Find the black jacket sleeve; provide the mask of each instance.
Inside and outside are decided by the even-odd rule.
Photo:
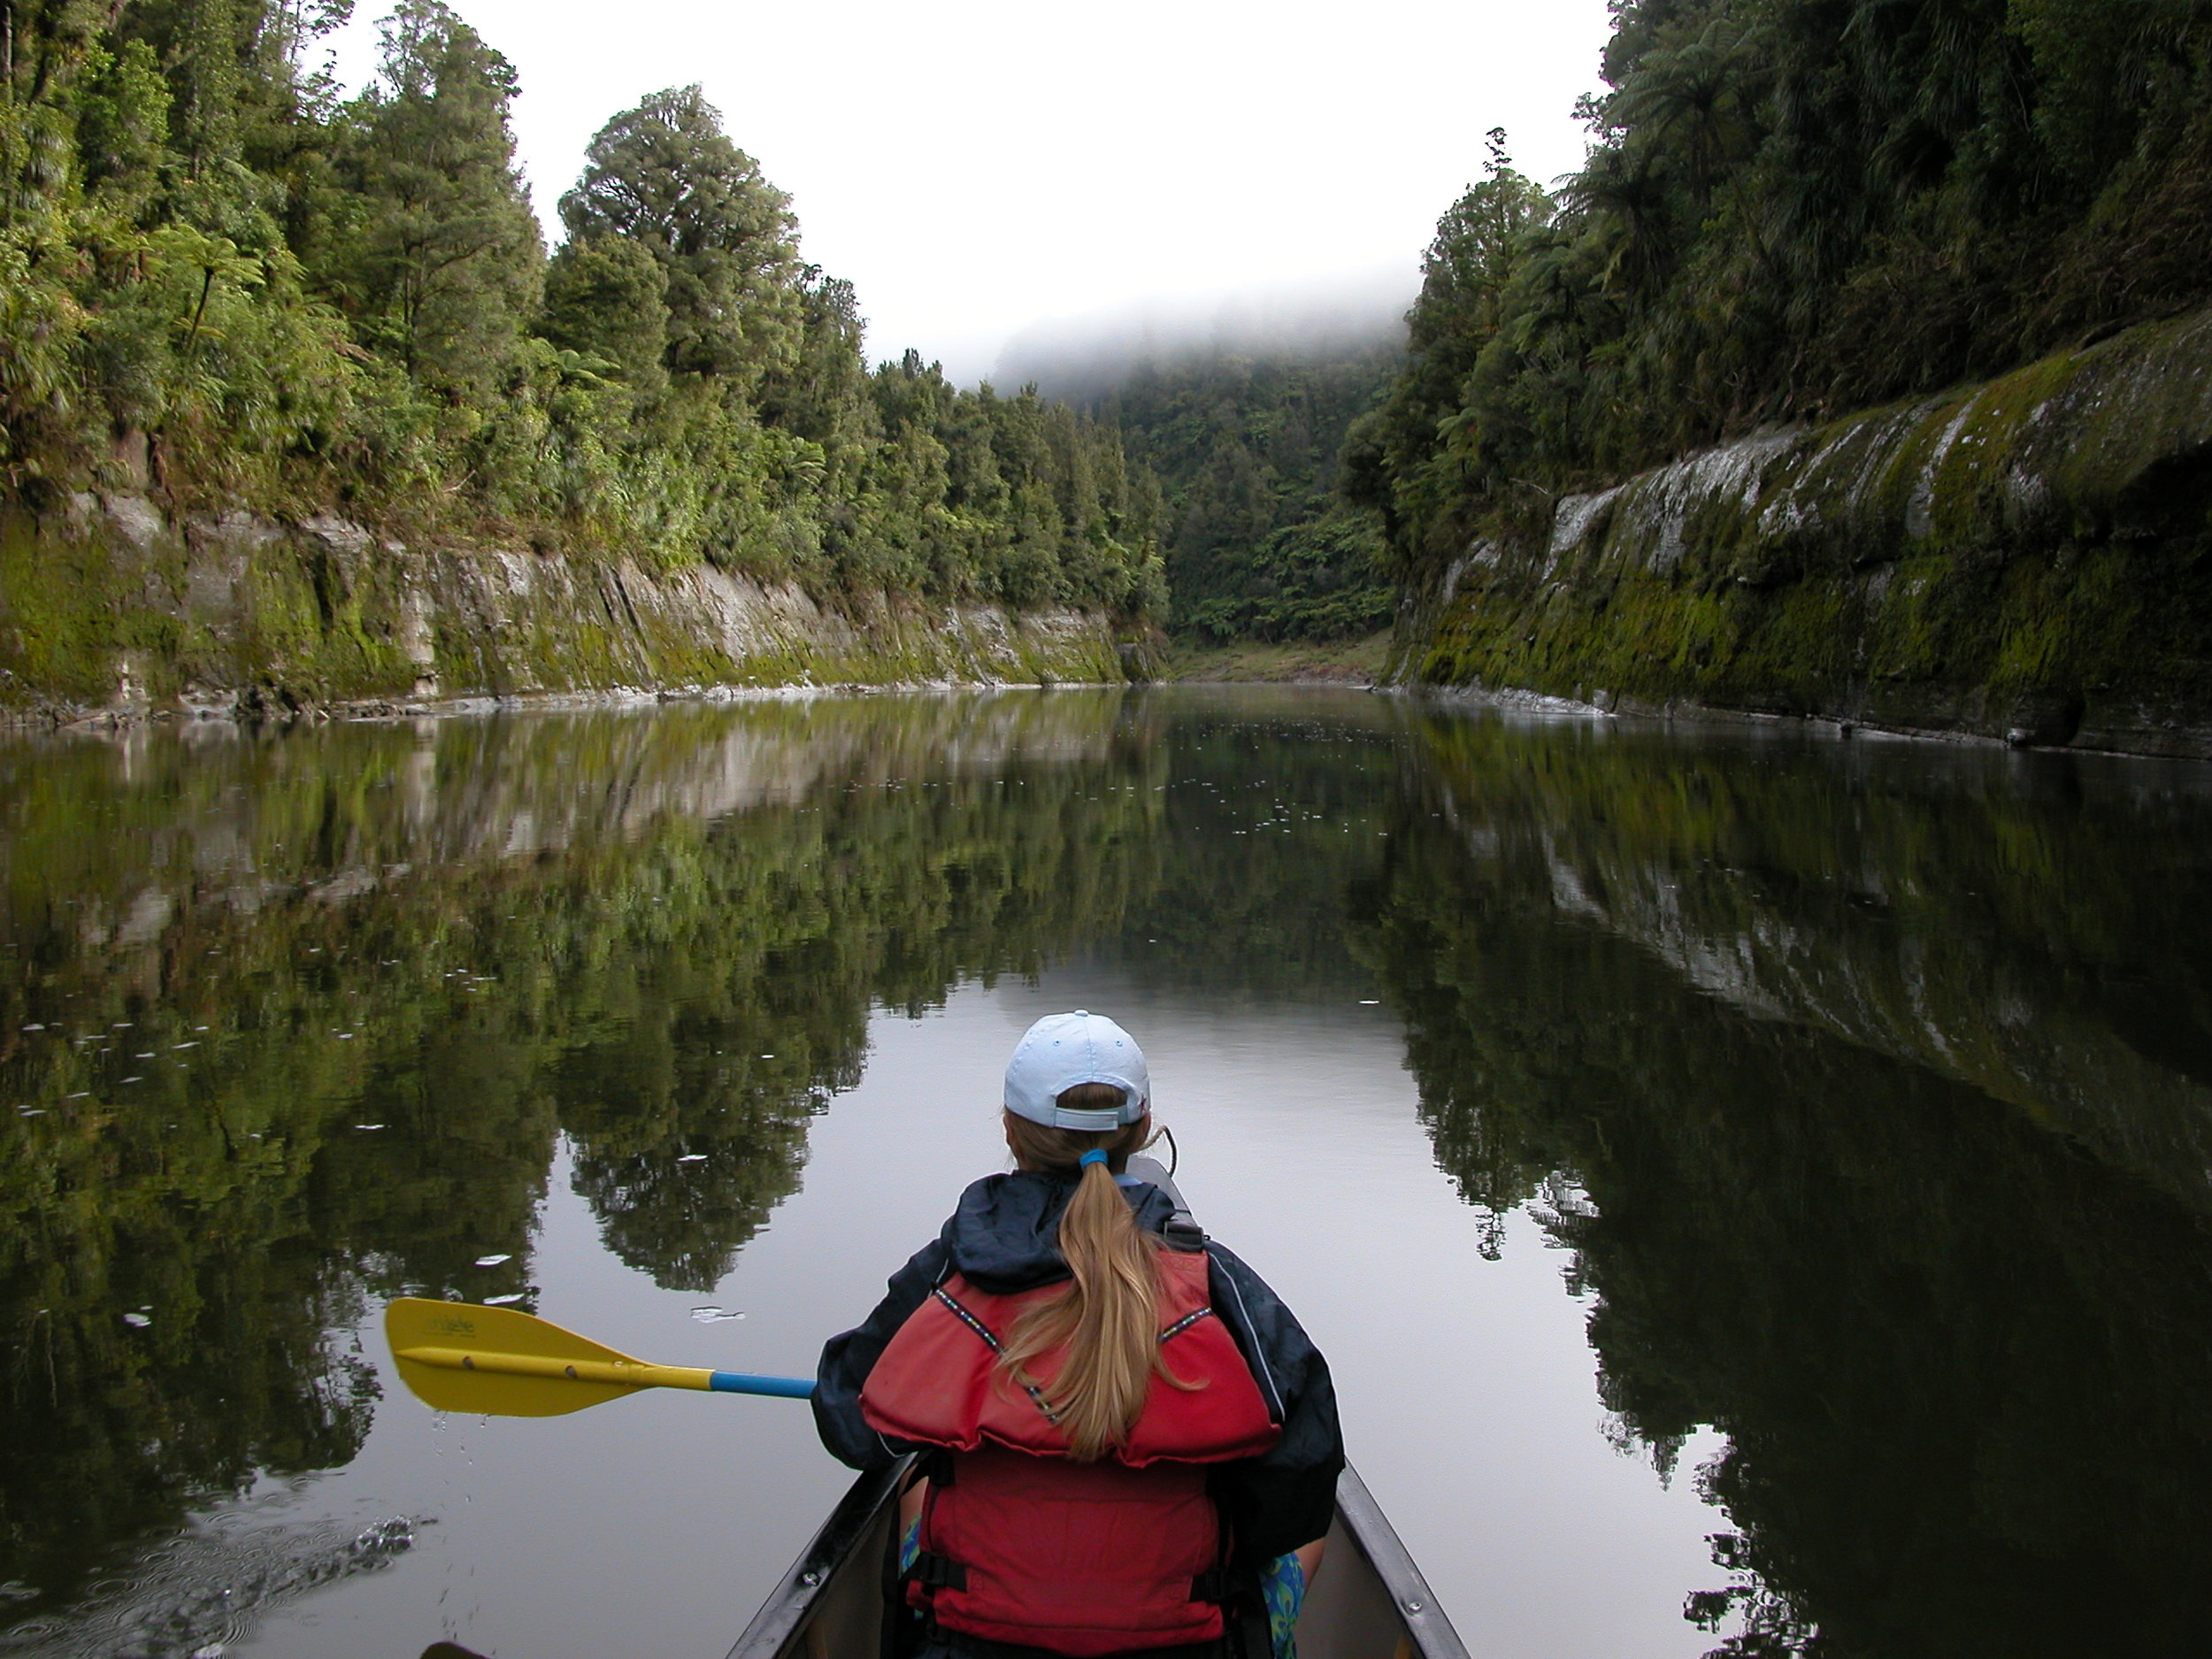
[[[1283,1431],[1282,1440],[1262,1457],[1221,1466],[1210,1487],[1233,1532],[1235,1567],[1256,1567],[1326,1534],[1333,1514],[1336,1479],[1346,1462],[1328,1364],[1285,1305],[1254,1271],[1224,1247],[1209,1242],[1210,1286],[1213,1305],[1232,1333]]]
[[[811,1402],[818,1433],[826,1448],[841,1462],[860,1471],[887,1467],[913,1447],[885,1437],[866,1425],[860,1411],[860,1394],[866,1379],[889,1340],[946,1274],[948,1254],[941,1240],[926,1246],[888,1280],[886,1296],[861,1326],[832,1338],[824,1348]]]

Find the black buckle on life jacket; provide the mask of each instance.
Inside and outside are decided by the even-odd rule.
[[[1211,1569],[1196,1576],[1192,1581],[1190,1599],[1194,1601],[1219,1604],[1226,1601],[1233,1591],[1230,1574],[1223,1569]]]
[[[967,1588],[967,1576],[964,1563],[925,1549],[919,1553],[902,1576],[903,1579],[921,1586],[925,1590],[933,1592],[943,1588],[964,1593]]]

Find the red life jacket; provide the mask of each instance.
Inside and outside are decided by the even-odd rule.
[[[947,1448],[949,1479],[933,1479],[923,1516],[921,1574],[908,1596],[945,1628],[995,1641],[1090,1656],[1217,1640],[1224,1630],[1217,1583],[1227,1540],[1206,1486],[1205,1465],[1261,1455],[1281,1435],[1233,1339],[1210,1306],[1205,1255],[1160,1251],[1161,1353],[1182,1388],[1155,1374],[1126,1443],[1091,1463],[1075,1463],[1043,1402],[1066,1356],[1048,1350],[1026,1367],[1037,1387],[1019,1387],[996,1363],[1002,1339],[1028,1308],[1064,1292],[1059,1284],[1008,1295],[989,1294],[956,1274],[906,1320],[871,1371],[860,1399],[864,1418],[883,1434]]]

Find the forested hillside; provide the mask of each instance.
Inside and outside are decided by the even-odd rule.
[[[1148,466],[1162,482],[1168,506],[1164,539],[1175,630],[1205,639],[1330,639],[1371,633],[1388,625],[1395,602],[1381,562],[1381,518],[1372,507],[1348,503],[1338,491],[1340,457],[1348,426],[1376,401],[1399,359],[1394,343],[1377,342],[1360,349],[1308,354],[1291,349],[1252,355],[1200,351],[1143,363],[1091,406],[1102,422],[1118,427],[1132,462]]]
[[[1827,417],[2001,371],[2212,298],[2212,12],[2204,6],[2109,0],[1617,0],[1601,94],[1583,106],[1594,144],[1586,165],[1550,196],[1510,168],[1502,134],[1494,134],[1486,174],[1444,216],[1429,251],[1405,367],[1346,455],[1353,495],[1384,511],[1398,570],[1434,574],[1479,534],[1537,529],[1561,493],[1601,483],[1770,421]]]
[[[790,203],[731,140],[696,87],[656,93],[608,121],[559,208],[566,238],[549,258],[517,171],[508,115],[518,85],[511,65],[439,0],[403,0],[384,26],[380,73],[352,99],[311,68],[316,41],[350,12],[350,0],[13,0],[0,88],[0,501],[39,511],[86,488],[149,493],[172,511],[335,512],[406,534],[456,535],[680,566],[702,561],[832,597],[867,590],[1029,604],[1059,602],[1134,618],[1163,605],[1156,486],[1127,465],[1113,431],[1033,396],[959,391],[914,354],[871,371],[852,288],[803,261]]]

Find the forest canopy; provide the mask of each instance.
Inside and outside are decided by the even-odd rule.
[[[1210,636],[1321,637],[1381,626],[1398,583],[1425,581],[1478,536],[1533,527],[1559,497],[1771,422],[1821,419],[1983,376],[2212,299],[2212,7],[2149,0],[1616,0],[1585,166],[1549,192],[1517,173],[1498,133],[1481,175],[1438,224],[1402,358],[1349,351],[1291,360],[1233,351],[1156,365],[1080,408],[954,385],[916,354],[873,362],[853,288],[804,260],[793,210],[695,86],[654,91],[607,121],[559,206],[562,242],[548,252],[514,162],[512,66],[440,0],[403,0],[383,24],[380,71],[353,96],[311,65],[353,0],[10,0],[0,83],[0,497],[39,509],[82,488],[148,490],[180,511],[336,511],[391,530],[717,566],[834,595],[879,591],[1164,618],[1171,584],[1180,625]]]
[[[150,489],[177,508],[250,507],[285,516],[334,511],[397,530],[622,553],[670,567],[705,561],[764,580],[795,580],[823,596],[868,591],[1081,606],[1134,618],[1164,609],[1156,485],[1126,464],[1116,433],[1034,396],[958,390],[916,354],[870,368],[853,288],[803,260],[789,201],[731,139],[697,86],[655,92],[607,122],[559,211],[567,238],[549,257],[514,159],[512,66],[441,0],[403,0],[382,24],[379,73],[352,98],[311,65],[318,39],[349,18],[352,0],[11,0],[0,94],[0,495],[38,508],[77,488]]]
[[[1580,107],[1592,140],[1586,165],[1549,194],[1512,169],[1502,133],[1494,133],[1486,172],[1440,222],[1410,323],[1409,356],[1379,410],[1356,427],[1344,457],[1350,494],[1385,513],[1394,568],[1414,580],[1440,569],[1474,538],[1542,521],[1555,499],[1769,422],[1824,418],[1995,373],[2212,299],[2212,7],[2154,0],[1612,0],[1615,29],[1602,58],[1604,90]]]

